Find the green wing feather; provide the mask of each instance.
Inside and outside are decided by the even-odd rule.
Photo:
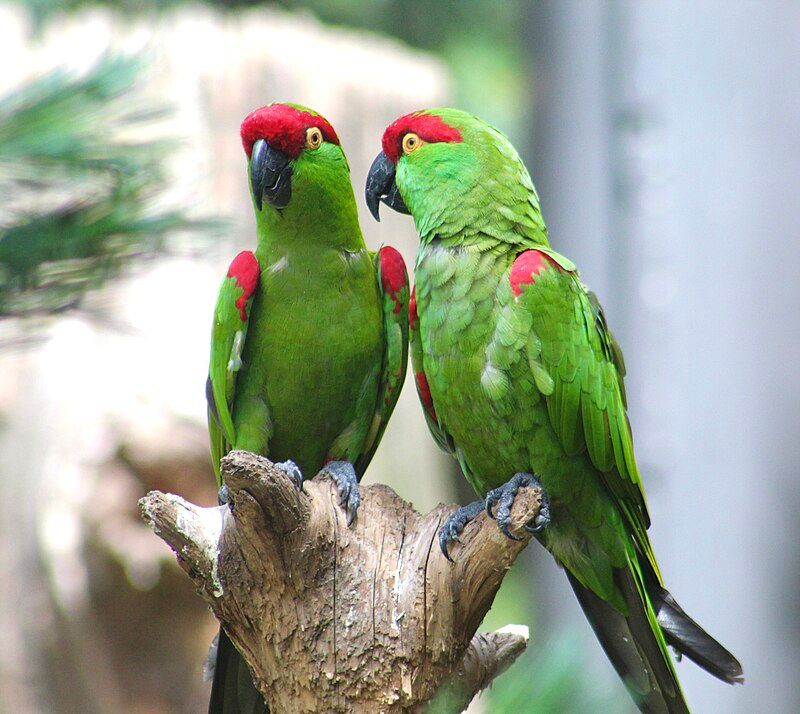
[[[604,314],[598,300],[582,284],[572,263],[550,249],[535,246],[556,263],[542,269],[531,283],[523,286],[517,301],[518,306],[529,313],[532,336],[528,341],[528,356],[535,381],[546,399],[550,420],[566,452],[572,454],[587,452],[613,495],[638,546],[650,562],[655,572],[659,572],[646,532],[650,522],[642,483],[634,455],[631,431],[627,415],[624,385],[625,368],[621,350],[608,328]]]
[[[220,460],[235,444],[235,430],[231,414],[238,372],[241,366],[241,357],[247,334],[254,291],[254,286],[249,286],[248,296],[236,276],[229,273],[222,282],[216,305],[212,329],[209,371],[207,386],[208,422],[213,464],[218,483],[220,485]]]
[[[401,391],[407,370],[409,327],[408,323],[409,307],[409,282],[406,268],[399,253],[390,248],[383,248],[379,251],[371,253],[376,273],[377,282],[381,297],[380,303],[382,311],[384,334],[384,352],[381,367],[378,398],[371,425],[364,442],[363,449],[354,462],[354,467],[360,479],[370,462],[380,442]],[[392,265],[397,274],[390,281],[383,273],[381,256],[387,257],[391,251]]]
[[[439,420],[432,400],[425,370],[422,338],[419,328],[419,319],[416,307],[416,296],[414,291],[411,297],[409,309],[409,334],[412,365],[417,393],[423,408],[423,412],[429,429],[437,445],[444,451],[457,457],[455,446],[451,437]],[[461,466],[466,469],[465,463]],[[459,457],[460,462],[464,461]]]

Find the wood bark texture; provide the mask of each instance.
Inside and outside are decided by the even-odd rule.
[[[511,564],[532,537],[522,526],[537,516],[542,494],[535,488],[520,489],[512,511],[514,540],[507,538],[484,512],[468,525],[451,550],[455,563],[448,562],[438,547],[438,529],[455,507],[441,505],[423,517],[385,485],[361,487],[361,505],[355,522],[348,529],[335,485],[327,476],[305,482],[302,492],[269,460],[240,450],[224,457],[221,467],[233,507],[200,508],[172,494],[153,491],[140,501],[143,518],[170,547],[248,664],[272,712],[458,712],[526,648],[527,629],[511,627],[493,633],[475,634]]]

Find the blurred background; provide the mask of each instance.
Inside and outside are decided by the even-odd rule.
[[[310,104],[334,123],[349,157],[358,198],[384,126],[397,116],[430,105],[456,105],[484,116],[507,132],[524,156],[538,187],[554,247],[577,261],[584,279],[600,296],[627,357],[630,413],[653,518],[651,534],[667,584],[688,611],[741,658],[746,686],[727,688],[686,661],[677,667],[694,712],[796,712],[800,702],[794,676],[798,659],[800,350],[797,271],[800,266],[800,4],[787,0],[457,2],[322,0],[119,1],[28,0],[0,5],[0,579],[0,712],[202,712],[209,696],[200,668],[216,624],[167,550],[139,521],[135,500],[154,487],[209,505],[216,500],[205,432],[204,388],[211,314],[220,279],[234,253],[254,246],[255,231],[238,129],[241,118],[255,106],[281,99]],[[557,567],[533,544],[510,572],[484,627],[528,623],[533,634],[528,652],[473,705],[471,712],[630,712],[631,706]],[[423,512],[441,501],[472,500],[454,465],[434,448],[409,384],[366,480],[387,482]],[[412,265],[416,239],[411,220],[388,211],[379,225],[359,205],[369,245],[394,244]]]

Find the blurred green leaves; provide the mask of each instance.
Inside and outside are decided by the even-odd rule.
[[[76,306],[88,291],[96,289],[118,274],[132,260],[152,255],[162,249],[167,233],[196,226],[177,211],[159,208],[159,196],[167,186],[162,169],[167,143],[143,139],[151,122],[164,114],[146,106],[134,87],[141,65],[136,59],[106,57],[81,77],[58,69],[17,89],[0,100],[0,317],[56,313]]]
[[[616,681],[612,681],[613,688],[603,688],[596,673],[587,667],[590,659],[579,634],[563,631],[556,637],[543,641],[539,640],[533,632],[527,651],[481,696],[488,712],[523,712],[527,714],[553,714],[559,712],[574,714],[593,714],[600,711],[606,714],[625,714],[631,711],[632,707],[625,691]]]
[[[592,657],[586,648],[587,639],[593,637],[582,620],[574,628],[558,626],[537,617],[537,601],[542,595],[538,591],[539,582],[529,569],[519,567],[522,563],[518,561],[505,578],[490,611],[479,628],[483,631],[495,630],[512,623],[530,625],[530,638],[527,649],[481,696],[486,712],[516,712],[528,714],[593,714],[598,711],[607,714],[624,714],[633,710],[627,694],[609,667],[606,676],[590,667]]]

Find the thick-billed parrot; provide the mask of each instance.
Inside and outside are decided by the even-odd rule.
[[[231,449],[249,450],[276,460],[300,488],[303,477],[326,471],[337,481],[349,524],[355,516],[359,502],[358,483],[374,454],[399,395],[406,370],[409,286],[404,262],[397,251],[387,246],[375,253],[366,249],[359,224],[348,164],[333,127],[320,114],[299,105],[275,103],[253,111],[241,123],[241,138],[248,162],[248,172],[257,225],[257,250],[243,251],[234,258],[220,289],[213,320],[207,392],[211,449],[219,486],[220,460]],[[265,704],[240,656],[221,629],[210,706],[211,713],[264,712]]]
[[[485,507],[508,535],[509,509],[520,485],[540,484],[548,496],[538,520],[528,526],[562,567],[606,653],[642,712],[688,712],[667,646],[671,646],[726,683],[740,682],[743,669],[734,657],[685,614],[663,584],[647,532],[650,522],[627,415],[623,358],[596,297],[582,285],[573,262],[551,249],[534,185],[516,150],[502,133],[474,115],[452,109],[434,109],[402,116],[387,128],[367,181],[367,203],[377,219],[380,201],[413,217],[420,240],[410,312],[412,361],[418,390],[431,432],[438,443],[458,460],[467,480],[484,499],[459,510],[439,533],[444,554],[468,520]]]

